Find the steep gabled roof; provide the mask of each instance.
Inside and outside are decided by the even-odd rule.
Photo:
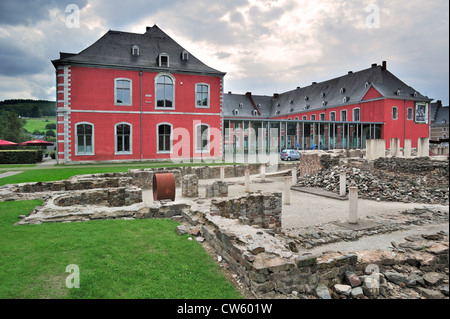
[[[258,116],[254,114],[255,109],[249,97],[245,94],[232,94],[231,92],[223,95],[223,117],[235,117],[244,118],[248,117],[255,118],[268,118],[271,112],[272,97],[268,96],[252,95],[252,98],[257,106],[259,112]],[[233,114],[233,110],[238,110],[238,115]]]
[[[60,53],[60,59],[51,62],[56,66],[60,64],[77,64],[126,68],[163,69],[172,72],[179,72],[209,74],[222,76],[226,74],[206,65],[190,53],[187,60],[182,59],[182,53],[187,51],[158,27],[155,25],[152,27],[147,27],[147,31],[143,34],[116,31],[110,30],[93,44],[77,54]],[[159,67],[158,57],[162,53],[169,55],[169,67]],[[131,55],[132,46],[139,46],[139,56]]]
[[[269,117],[289,116],[293,118],[300,113],[308,112],[316,110],[353,104],[360,102],[368,91],[372,87],[378,91],[382,96],[382,98],[403,99],[418,101],[431,102],[431,100],[403,82],[382,66],[372,65],[372,67],[356,72],[350,72],[346,75],[300,88],[279,94],[273,98],[269,98],[271,102]],[[233,116],[231,110],[226,110],[230,104],[234,109],[236,103],[224,103],[224,116]],[[224,102],[238,98],[227,95],[224,95]]]

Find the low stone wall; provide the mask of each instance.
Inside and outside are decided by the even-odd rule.
[[[198,176],[194,174],[187,174],[189,175],[184,175],[182,179],[182,196],[185,197],[198,197]]]
[[[299,176],[304,176],[310,174],[312,174],[318,172],[322,169],[321,160],[320,162],[321,156],[318,154],[302,154],[299,163],[298,168],[298,172]]]
[[[213,199],[211,202],[211,215],[217,215],[228,218],[235,219],[239,219],[241,223],[248,225],[258,226],[263,228],[267,228],[277,230],[281,229],[282,197],[282,192],[275,192],[273,193],[251,193],[245,196],[226,199]]]
[[[85,175],[81,175],[76,178],[60,181],[44,182],[26,183],[13,186],[13,191],[17,193],[51,192],[58,191],[64,191],[85,190],[103,188],[113,188],[130,186],[132,183],[132,178],[126,175],[122,175],[115,177],[111,177],[102,175],[101,177],[86,178]]]
[[[227,197],[228,195],[228,184],[225,182],[219,181],[215,181],[210,185],[206,185],[205,190],[205,197],[209,198],[212,197]]]
[[[391,157],[385,157],[376,159],[373,164],[374,168],[398,173],[420,174],[421,175],[425,173],[428,174],[436,174],[445,176],[448,178],[449,174],[449,170],[448,161],[442,161],[432,160],[428,157],[405,158]]]
[[[54,200],[55,205],[63,207],[79,205],[101,205],[109,207],[115,207],[128,206],[133,204],[142,202],[142,191],[140,188],[132,187],[127,188],[123,187],[118,187],[120,188],[96,189],[86,191],[70,192],[60,196],[57,196]]]

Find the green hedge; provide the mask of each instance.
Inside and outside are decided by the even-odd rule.
[[[41,150],[0,150],[0,164],[33,164],[42,161],[43,151]]]

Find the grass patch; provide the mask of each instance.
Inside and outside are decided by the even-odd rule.
[[[41,117],[39,118],[26,118],[26,123],[24,127],[28,132],[32,133],[36,130],[38,130],[41,132],[45,132],[49,129],[45,129],[46,124],[56,124],[56,117]],[[53,129],[53,130],[56,134],[56,130]]]
[[[187,240],[187,235],[177,236],[174,229],[178,223],[171,220],[111,220],[71,223],[54,223],[16,226],[12,224],[18,221],[18,215],[27,214],[36,206],[43,203],[39,200],[32,201],[0,202],[0,283],[0,298],[40,298],[101,299],[106,298],[191,299],[241,298],[239,292],[223,276],[219,267],[196,241]],[[69,274],[64,271],[69,264],[77,264],[80,271],[80,288],[66,288],[66,279]]]
[[[220,165],[218,164],[192,163],[188,164],[160,163],[156,164],[140,164],[136,165],[126,164],[114,164],[98,166],[76,165],[78,166],[62,166],[46,168],[40,168],[25,170],[24,172],[11,176],[0,178],[0,186],[8,184],[14,184],[30,182],[36,182],[57,181],[67,179],[75,175],[102,173],[129,172],[127,170],[131,168],[135,169],[146,168],[169,167],[193,166]]]

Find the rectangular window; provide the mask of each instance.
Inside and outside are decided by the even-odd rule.
[[[307,116],[302,116],[302,120],[307,120]]]
[[[341,121],[347,121],[347,112],[348,111],[345,110],[341,111]]]
[[[311,115],[311,121],[315,121],[316,119],[316,115]]]
[[[393,108],[392,106],[392,118],[393,120],[397,120],[398,118],[398,108],[394,106]]]
[[[361,109],[357,108],[353,110],[353,121],[359,122],[360,120],[360,110]]]
[[[123,79],[116,79],[115,82],[115,105],[131,105],[131,80]]]
[[[209,86],[206,84],[196,84],[196,107],[202,107],[206,108],[209,107]]]
[[[76,127],[76,137],[77,141],[76,142],[77,146],[76,151],[76,155],[93,155],[93,125],[89,124],[77,124]]]
[[[171,77],[166,75],[162,75],[157,78],[156,85],[156,104],[158,108],[174,108],[173,100],[174,102],[174,83]]]
[[[321,113],[320,116],[320,121],[325,121],[325,113]]]

